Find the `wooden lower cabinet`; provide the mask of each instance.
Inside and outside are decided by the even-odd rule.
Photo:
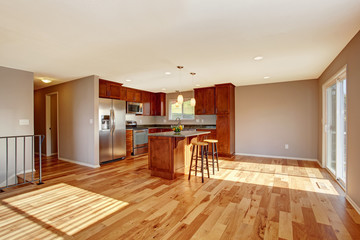
[[[180,175],[187,174],[189,170],[191,155],[192,143],[197,141],[197,136],[187,137],[169,137],[149,136],[148,166],[151,171],[151,175],[171,180],[175,178]]]
[[[126,132],[126,155],[127,157],[132,155],[133,147],[133,130],[129,129],[127,129]]]
[[[225,114],[223,115],[217,115],[216,126],[216,134],[218,142],[218,151],[219,155],[224,156],[231,156],[234,154],[235,150],[235,145],[233,127],[230,127],[233,125],[232,120],[231,118],[234,117],[229,114]]]

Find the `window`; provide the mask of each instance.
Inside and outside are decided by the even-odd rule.
[[[191,104],[190,99],[184,99],[184,101],[182,105],[176,106],[176,100],[170,100],[169,103],[169,110],[170,108],[169,116],[169,120],[176,120],[176,118],[178,118],[186,120],[194,120],[195,118],[195,111],[193,106],[191,106]]]

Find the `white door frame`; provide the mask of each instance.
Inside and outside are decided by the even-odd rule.
[[[334,75],[322,85],[322,125],[321,123],[322,129],[322,161],[321,163],[322,167],[326,169],[334,178],[336,181],[336,176],[330,171],[327,169],[326,164],[326,160],[327,156],[326,151],[326,130],[325,132],[326,124],[327,113],[326,109],[327,109],[326,103],[327,105],[326,94],[326,89],[330,86],[337,82],[339,79],[340,75],[347,71],[347,65],[343,67]],[[348,181],[348,168],[346,168],[346,175],[345,192],[346,192]]]
[[[52,95],[56,95],[57,101],[57,152],[56,154],[59,154],[60,150],[59,149],[59,101],[58,92],[52,92],[45,95],[45,105],[46,105],[45,109],[46,121],[45,125],[46,135],[46,156],[50,156],[55,154],[52,153],[51,152],[51,131],[49,130],[51,123],[51,117],[50,119],[51,111],[51,107],[50,100]]]

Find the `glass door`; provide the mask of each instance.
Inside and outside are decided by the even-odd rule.
[[[326,166],[335,176],[336,172],[336,119],[337,121],[336,114],[336,94],[337,92],[336,83],[326,88],[326,114],[327,122],[325,127],[326,135]]]
[[[325,102],[325,151],[326,167],[336,178],[344,188],[346,185],[346,165],[347,131],[346,106],[347,102],[346,85],[346,73],[345,70],[326,85]]]

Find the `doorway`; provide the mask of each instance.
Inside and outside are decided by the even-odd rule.
[[[323,85],[323,110],[324,108],[323,117],[324,121],[323,140],[324,138],[323,153],[325,166],[328,170],[336,179],[342,187],[346,189],[346,175],[347,147],[347,98],[346,75],[346,66],[340,72]]]
[[[58,94],[56,91],[55,93],[51,93],[46,95],[46,149],[46,156],[53,156],[58,154],[58,138],[59,134],[58,121]]]

